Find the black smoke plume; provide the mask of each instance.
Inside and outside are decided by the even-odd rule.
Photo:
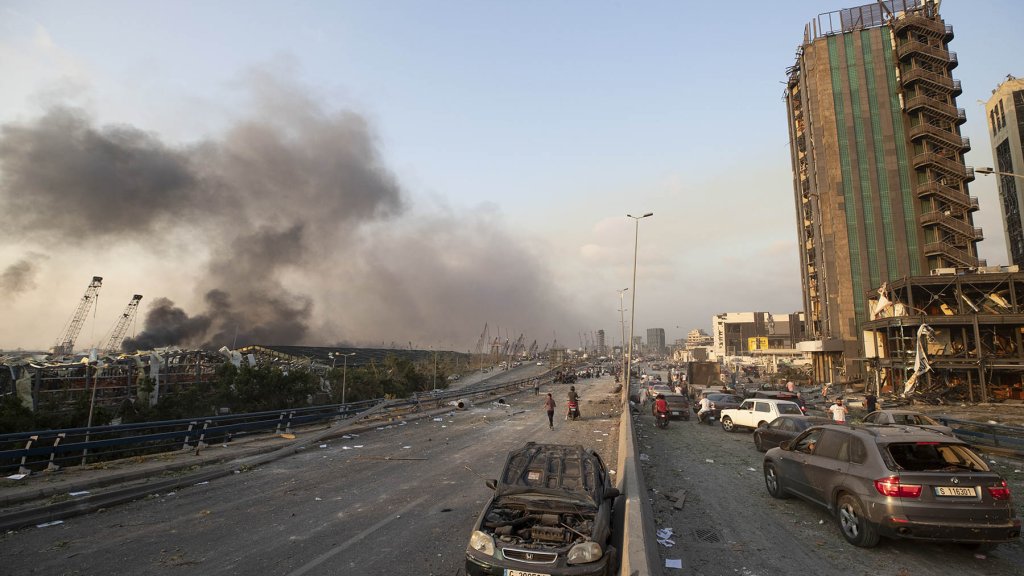
[[[253,76],[256,109],[217,136],[180,146],[162,141],[159,135],[130,126],[97,126],[83,110],[55,107],[32,121],[0,126],[0,201],[19,217],[7,219],[1,234],[53,250],[89,249],[129,242],[168,262],[165,283],[179,282],[182,267],[203,272],[193,289],[194,299],[179,306],[165,298],[151,298],[143,332],[124,344],[130,350],[169,346],[225,346],[397,341],[473,343],[485,321],[542,339],[557,325],[579,327],[568,303],[553,286],[540,258],[491,209],[461,212],[442,206],[411,211],[411,202],[381,158],[371,128],[363,117],[349,110],[329,111],[302,92],[257,74]],[[5,271],[3,281],[25,287],[18,279],[30,277],[30,265]],[[182,249],[171,240],[183,237],[194,243]]]

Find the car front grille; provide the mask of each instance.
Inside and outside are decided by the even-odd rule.
[[[530,550],[508,549],[504,549],[503,553],[506,558],[526,563],[543,564],[554,564],[557,558],[557,554],[550,552],[543,552]]]

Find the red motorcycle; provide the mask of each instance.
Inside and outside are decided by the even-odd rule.
[[[578,407],[578,401],[570,400],[568,403],[568,409],[566,418],[574,421],[578,419],[580,415]]]

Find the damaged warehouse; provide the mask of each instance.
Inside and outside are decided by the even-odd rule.
[[[910,277],[885,284],[868,296],[872,318],[862,325],[865,351],[864,368],[879,394],[892,394],[932,403],[970,402],[979,403],[1024,399],[1024,274],[1015,266],[972,269],[938,269],[930,276]]]

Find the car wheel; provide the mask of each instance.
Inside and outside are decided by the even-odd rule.
[[[763,444],[761,436],[759,433],[755,432],[754,435],[754,443],[757,450],[761,452],[765,452],[766,450]]]
[[[767,423],[764,421],[760,421],[757,425],[758,428],[767,426]]]
[[[735,428],[734,424],[730,417],[726,416],[726,417],[722,418],[721,423],[723,429],[727,432],[734,432]]]
[[[689,421],[690,419],[690,413],[687,411],[683,411],[682,414],[682,416],[685,421]]]
[[[785,499],[789,497],[788,493],[784,490],[781,479],[774,464],[765,464],[764,470],[765,484],[770,495],[774,498],[781,499]]]
[[[844,537],[849,543],[859,547],[873,547],[879,542],[879,536],[876,527],[865,517],[861,503],[855,497],[845,493],[839,499],[837,508],[838,521]]]

